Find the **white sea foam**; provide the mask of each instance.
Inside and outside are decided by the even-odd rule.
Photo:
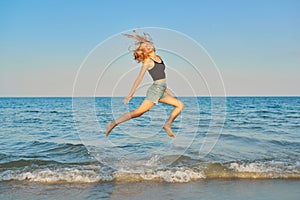
[[[24,170],[8,170],[1,173],[1,181],[8,180],[17,180],[22,181],[26,180],[36,182],[54,183],[59,182],[78,182],[89,183],[103,181],[110,181],[114,178],[111,176],[99,173],[99,168],[94,166],[89,169],[88,168],[84,169],[84,168],[79,169],[75,168],[68,168],[48,169],[50,168],[42,169],[37,169],[28,171]]]
[[[133,179],[142,180],[155,180],[169,182],[176,183],[180,183],[189,182],[192,180],[196,180],[205,178],[205,176],[202,171],[198,171],[187,168],[174,168],[170,169],[155,170],[139,171],[132,171],[120,170],[114,173],[115,178],[118,180],[122,180],[125,178],[128,180],[135,180]]]
[[[205,178],[205,176],[203,172],[201,171],[197,172],[190,169],[178,169],[174,171],[160,171],[156,174],[160,177],[165,181],[168,182],[177,182],[181,183],[184,182],[189,182],[192,180],[196,180]]]
[[[235,163],[230,163],[229,168],[233,169],[239,172],[257,172],[259,173],[272,171],[274,169],[266,167],[264,164],[258,163],[247,163],[249,164],[243,163],[239,163],[233,162]]]
[[[25,170],[8,170],[0,173],[0,181],[7,181],[11,180],[26,181],[39,182],[48,183],[67,182],[88,183],[108,181],[130,181],[149,180],[170,182],[174,183],[175,182],[181,183],[199,179],[205,178],[204,174],[200,171],[198,172],[191,169],[185,168],[179,168],[156,170],[120,170],[106,174],[99,168],[93,166],[89,169],[85,168],[85,169],[68,168],[52,169],[47,168],[45,169],[37,169],[29,171]]]
[[[201,179],[218,178],[293,178],[300,179],[300,173],[298,163],[294,165],[289,165],[279,162],[274,162],[262,163],[258,162],[250,163],[243,163],[233,162],[228,164],[214,163],[200,165],[197,167],[172,167],[159,169],[139,168],[130,169],[126,168],[113,171],[110,169],[95,165],[79,166],[59,167],[31,169],[27,167],[20,169],[11,169],[0,172],[0,181],[9,181],[13,180],[22,181],[27,181],[47,183],[72,182],[79,183],[89,183],[109,181],[141,181],[145,180],[152,181],[161,181],[173,183],[183,183]],[[154,158],[153,162],[156,162]]]
[[[228,168],[233,169],[238,172],[245,172],[264,173],[272,172],[281,173],[293,173],[291,172],[298,174],[300,173],[298,163],[292,164],[291,163],[289,164],[285,162],[275,161],[270,161],[268,162],[262,162],[244,163],[240,163],[234,162],[229,164]]]

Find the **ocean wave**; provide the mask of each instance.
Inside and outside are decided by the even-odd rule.
[[[49,143],[50,142],[45,142],[47,143],[40,143],[38,144],[43,145],[45,144],[49,146],[48,147],[48,149],[46,149],[43,151],[40,152],[45,152],[53,154],[65,154],[74,153],[72,154],[81,153],[87,153],[86,147],[82,144],[78,144],[64,143],[53,143],[52,145],[48,145]],[[33,146],[36,145],[35,143]]]
[[[3,169],[20,168],[36,166],[46,166],[57,165],[61,163],[51,160],[50,161],[44,160],[31,159],[33,160],[18,159],[20,160],[7,161],[9,162],[1,163],[0,166],[0,170]]]
[[[90,166],[89,168],[76,168],[72,167],[58,168],[49,168],[30,170],[26,169],[18,170],[8,170],[1,172],[1,176],[0,181],[9,181],[13,180],[20,181],[26,181],[46,183],[53,183],[66,182],[73,183],[71,182],[84,183],[89,183],[102,181],[106,180],[106,177],[102,176],[98,172],[97,174],[98,169],[94,166]],[[111,181],[109,175],[107,181]]]
[[[73,166],[48,167],[33,169],[26,167],[22,169],[11,169],[0,172],[0,181],[28,181],[46,183],[58,183],[62,182],[77,183],[85,183],[106,182],[110,181],[121,182],[150,181],[156,181],[174,183],[183,183],[197,180],[208,179],[300,179],[300,163],[299,161],[292,165],[282,162],[271,161],[267,163],[258,162],[246,163],[241,162],[219,163],[204,163],[197,166],[189,167],[168,167],[161,169],[124,169],[113,170],[99,165],[94,164],[82,166],[77,165]]]
[[[282,140],[278,140],[272,139],[274,140],[269,140],[270,143],[272,143],[276,145],[285,146],[296,147],[300,147],[300,142],[294,141]]]
[[[34,141],[30,142],[16,142],[13,144],[16,148],[15,152],[8,152],[0,154],[0,169],[10,167],[8,166],[15,167],[24,167],[34,165],[40,166],[41,165],[52,165],[53,163],[62,164],[78,163],[89,162],[94,161],[94,160],[89,153],[86,148],[83,144],[62,143],[50,142],[45,142]]]
[[[220,139],[222,140],[222,139],[224,140],[239,141],[251,143],[259,143],[260,141],[260,140],[254,137],[248,136],[230,134],[226,133],[228,134],[224,134],[224,133],[220,135]]]

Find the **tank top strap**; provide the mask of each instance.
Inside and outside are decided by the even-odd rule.
[[[159,64],[163,63],[163,61],[159,55],[158,57],[160,58],[161,62],[158,62],[154,60],[154,59],[150,57],[150,59],[154,61],[154,62]]]

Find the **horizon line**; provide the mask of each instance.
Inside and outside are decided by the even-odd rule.
[[[300,95],[223,95],[225,96],[217,95],[210,95],[212,96],[204,95],[198,95],[194,96],[190,95],[182,95],[174,97],[300,97]],[[37,96],[33,95],[31,96],[27,95],[25,96],[0,96],[0,98],[92,98],[92,96],[53,96]],[[108,96],[104,95],[102,96],[93,96],[95,98],[118,98],[127,97],[125,96]],[[140,98],[146,96],[133,96],[133,98],[136,97]]]

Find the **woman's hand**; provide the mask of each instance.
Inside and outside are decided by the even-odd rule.
[[[126,104],[131,100],[132,96],[128,95],[130,96],[128,96],[123,99],[123,103]]]

